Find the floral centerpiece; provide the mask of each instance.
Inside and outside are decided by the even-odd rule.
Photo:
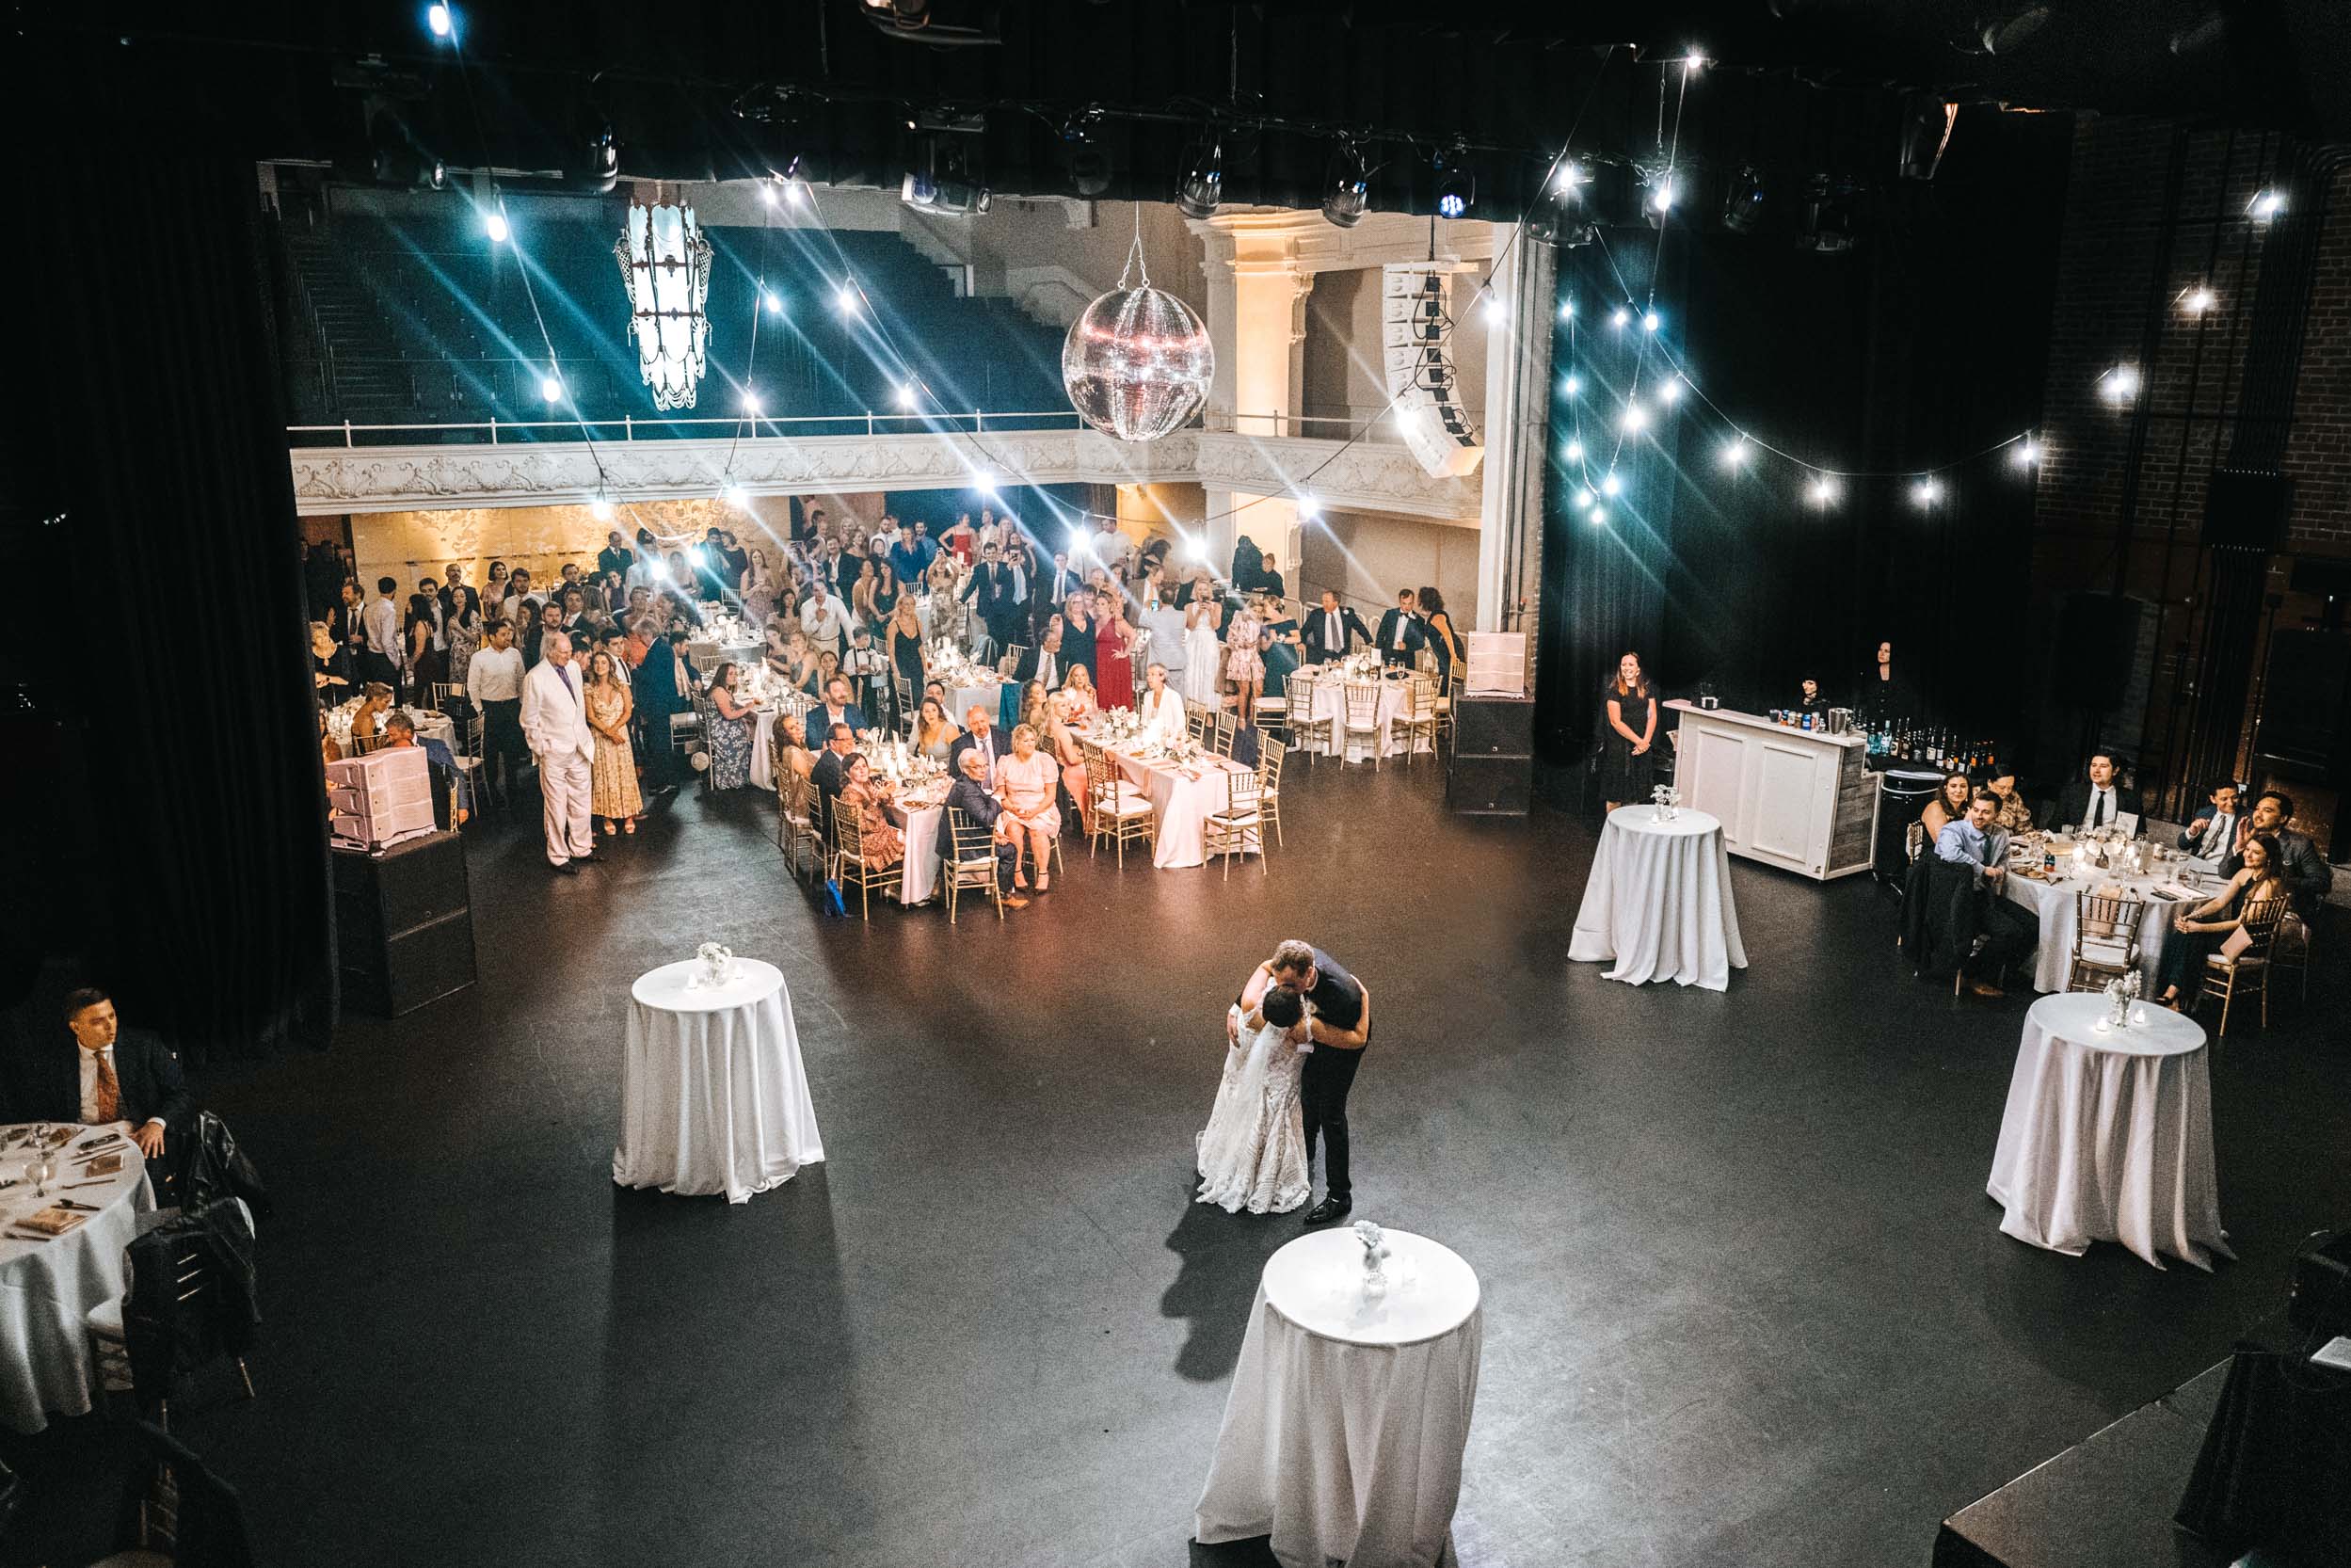
[[[1383,1265],[1391,1253],[1384,1243],[1383,1228],[1372,1221],[1357,1221],[1352,1227],[1355,1237],[1364,1249],[1362,1288],[1366,1297],[1375,1299],[1384,1294],[1389,1283]]]
[[[2139,971],[2135,968],[2123,975],[2109,981],[2103,989],[2110,1006],[2107,1016],[2098,1020],[2095,1027],[2101,1032],[2122,1029],[2145,1021],[2144,1009],[2134,1016],[2132,1005],[2141,992],[2141,977]]]
[[[1099,744],[1109,746],[1131,741],[1143,732],[1144,726],[1139,714],[1130,709],[1104,710],[1092,728],[1092,737]]]
[[[1660,823],[1671,821],[1676,817],[1680,797],[1678,789],[1671,785],[1659,784],[1653,789],[1653,800],[1655,808],[1655,820]]]
[[[689,988],[713,988],[724,986],[733,976],[734,955],[729,948],[715,942],[704,942],[698,946],[696,954],[702,968],[688,982]]]

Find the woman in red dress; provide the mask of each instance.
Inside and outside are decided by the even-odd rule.
[[[1098,701],[1104,710],[1133,708],[1133,680],[1130,650],[1133,632],[1112,603],[1096,601],[1096,682]]]

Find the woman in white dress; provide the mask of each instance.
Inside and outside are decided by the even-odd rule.
[[[1222,605],[1212,593],[1196,592],[1185,610],[1185,661],[1183,678],[1183,696],[1193,702],[1213,708],[1221,706],[1224,652],[1221,637]]]
[[[1167,671],[1163,664],[1153,661],[1146,668],[1146,687],[1137,706],[1143,723],[1142,739],[1173,748],[1183,741],[1187,731],[1185,706],[1180,695],[1167,685]]]
[[[1231,1214],[1245,1209],[1256,1214],[1287,1212],[1304,1205],[1310,1190],[1300,1095],[1301,1071],[1304,1055],[1313,1048],[1290,1038],[1307,1010],[1301,994],[1284,985],[1267,990],[1256,1014],[1241,1014],[1239,1037],[1229,1048],[1210,1118],[1197,1139],[1198,1202],[1216,1204]]]

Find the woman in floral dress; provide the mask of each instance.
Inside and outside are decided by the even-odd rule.
[[[585,715],[596,741],[591,777],[591,812],[603,819],[605,834],[634,833],[643,809],[630,732],[633,702],[630,685],[620,676],[616,660],[607,650],[599,649],[590,656],[584,696]]]

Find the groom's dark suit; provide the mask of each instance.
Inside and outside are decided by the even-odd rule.
[[[1302,1073],[1301,1095],[1305,1156],[1310,1174],[1319,1132],[1323,1142],[1327,1199],[1351,1203],[1346,1100],[1368,1040],[1364,1047],[1353,1049],[1320,1044],[1308,1055]],[[1364,1012],[1364,992],[1360,983],[1319,948],[1313,953],[1318,983],[1305,996],[1316,1016],[1334,1028],[1352,1031]]]

